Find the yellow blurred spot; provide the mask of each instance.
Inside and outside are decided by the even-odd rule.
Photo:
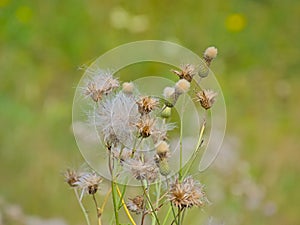
[[[7,4],[11,1],[9,0],[0,0],[0,7],[6,7],[4,6],[9,5]]]
[[[22,6],[20,7],[16,10],[15,15],[18,21],[22,23],[26,24],[31,21],[32,15],[32,10],[27,6]]]
[[[239,32],[243,30],[245,28],[246,24],[246,17],[241,14],[239,14],[235,13],[237,14],[232,14],[230,15],[226,18],[225,25],[227,29],[228,30],[232,32]]]

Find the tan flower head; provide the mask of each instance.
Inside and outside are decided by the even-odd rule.
[[[184,79],[188,81],[189,82],[191,82],[193,78],[193,77],[196,73],[195,68],[193,65],[189,64],[184,64],[186,65],[181,66],[181,71],[174,70],[170,70],[174,73],[181,79]]]
[[[212,61],[212,60],[216,58],[218,52],[217,48],[213,47],[215,46],[210,46],[212,47],[209,47],[205,50],[204,55],[204,57],[203,55],[205,61],[208,66],[210,66],[210,65]]]
[[[147,114],[149,113],[158,106],[158,101],[155,99],[148,96],[144,96],[146,97],[142,97],[137,103],[138,105],[138,109],[141,115]]]
[[[67,170],[64,174],[65,180],[71,187],[75,187],[78,186],[77,182],[79,181],[80,176],[75,170],[67,169]]]
[[[136,125],[136,126],[138,129],[140,137],[146,138],[150,136],[152,134],[155,122],[156,121],[152,118],[144,117],[142,118],[141,118],[139,122]]]
[[[178,177],[174,178],[176,179],[170,184],[170,189],[168,194],[168,198],[174,206],[175,206],[181,209],[186,208],[188,208],[194,206],[198,207],[201,206],[201,207],[205,205],[208,201],[203,190],[203,186],[199,182],[194,180],[190,175],[189,177],[185,178],[181,183]]]
[[[122,85],[122,91],[127,94],[132,94],[134,89],[134,84],[131,82],[124,82]]]
[[[144,200],[143,196],[139,195],[137,196],[132,199],[129,198],[129,199],[126,205],[130,211],[137,213],[135,214],[139,214],[143,211],[144,205]]]
[[[178,95],[180,95],[187,92],[188,91],[190,87],[190,83],[186,80],[184,79],[182,79],[178,81],[175,86],[175,93]]]
[[[204,90],[196,93],[196,101],[200,102],[201,106],[206,110],[211,108],[214,103],[216,99],[217,93],[211,90]]]
[[[85,95],[87,95],[91,97],[95,102],[102,100],[103,96],[108,94],[115,89],[119,87],[119,81],[113,77],[113,73],[110,71],[106,71],[99,69],[94,70],[86,71],[92,75],[89,78],[86,82],[87,84],[85,90]]]
[[[148,180],[146,181],[151,182],[155,181],[158,176],[159,170],[156,165],[154,161],[155,160],[145,160],[145,161],[138,158],[131,158],[133,159],[126,160],[124,164],[124,165],[128,167],[129,170],[132,174],[135,179],[140,180]]]
[[[93,99],[93,101],[97,102],[103,99],[102,98],[102,97],[104,93],[104,91],[96,88],[96,84],[91,82],[87,85],[87,88],[85,94],[89,96]]]
[[[92,173],[85,173],[80,177],[78,182],[76,183],[80,189],[81,188],[83,191],[87,191],[88,194],[95,194],[97,191],[99,187],[99,185],[102,181],[102,178],[99,176],[94,172]]]

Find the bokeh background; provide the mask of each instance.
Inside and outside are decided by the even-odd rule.
[[[54,0],[48,1],[28,0],[0,0],[0,187],[0,224],[84,224],[84,218],[72,192],[64,182],[61,172],[69,166],[80,165],[83,161],[76,145],[71,129],[72,98],[77,84],[83,72],[77,69],[84,64],[88,64],[94,59],[112,48],[128,42],[147,39],[166,40],[178,43],[201,55],[206,46],[215,45],[219,50],[219,55],[212,68],[222,87],[226,102],[228,117],[227,133],[223,150],[214,165],[200,177],[206,186],[212,205],[203,210],[191,210],[187,217],[194,218],[188,224],[249,224],[295,225],[300,224],[300,162],[299,142],[300,132],[299,84],[300,60],[300,2],[296,0],[281,0],[177,1],[106,1]]]

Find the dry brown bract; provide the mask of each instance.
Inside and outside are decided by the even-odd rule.
[[[153,131],[153,127],[155,123],[155,120],[151,118],[147,118],[149,117],[145,118],[141,118],[139,122],[136,125],[136,126],[138,129],[140,137],[146,138],[150,136],[151,135]]]
[[[180,182],[178,176],[173,183],[171,183],[169,192],[168,197],[172,204],[177,207],[181,209],[191,207],[193,206],[200,207],[204,206],[208,201],[203,190],[203,186],[197,181],[196,181],[190,176],[186,178],[181,182]]]
[[[138,106],[138,110],[141,115],[147,114],[151,112],[153,110],[158,106],[158,101],[155,99],[148,96],[144,97],[143,97],[137,102]]]
[[[194,66],[190,64],[186,64],[181,67],[181,71],[174,70],[170,70],[174,73],[181,79],[184,79],[190,82],[192,81],[193,77],[196,73],[195,71],[195,67]]]
[[[141,213],[143,211],[144,205],[144,200],[143,196],[139,195],[138,196],[134,197],[136,198],[130,199],[130,197],[126,205],[130,211],[135,212],[137,214]]]
[[[218,94],[211,90],[204,90],[196,93],[196,101],[200,102],[201,106],[205,109],[210,109],[215,101],[217,95]]]

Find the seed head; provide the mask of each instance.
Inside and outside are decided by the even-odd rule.
[[[164,96],[167,102],[166,103],[167,106],[169,107],[173,107],[173,105],[175,102],[175,88],[171,87],[166,87],[163,92],[163,96]]]
[[[203,187],[199,182],[194,180],[190,175],[189,177],[185,178],[181,183],[178,177],[176,177],[174,181],[171,183],[170,188],[168,195],[168,199],[170,200],[173,205],[181,209],[186,208],[188,208],[194,206],[198,207],[199,206],[201,207],[205,205],[208,201],[206,197],[204,192]]]
[[[126,205],[130,211],[137,213],[135,214],[139,214],[143,211],[144,205],[144,199],[142,195],[139,195],[137,196],[132,199],[129,198],[129,199]]]
[[[122,85],[122,91],[127,94],[132,94],[134,89],[134,84],[131,82],[124,82]]]
[[[168,153],[169,153],[169,144],[165,141],[161,141],[157,144],[156,149],[156,154],[161,158],[166,158]]]
[[[188,91],[190,87],[190,83],[186,80],[184,79],[182,79],[178,81],[175,86],[175,93],[179,95],[184,93]]]
[[[99,185],[102,181],[102,178],[99,176],[94,172],[92,173],[85,173],[80,177],[78,182],[76,183],[83,191],[87,191],[88,194],[95,194],[97,191],[99,187]]]
[[[64,174],[65,180],[71,187],[75,187],[79,185],[77,183],[79,180],[80,176],[75,170],[67,169],[65,173]]]
[[[200,102],[201,106],[205,109],[207,110],[211,108],[216,99],[217,93],[211,90],[204,90],[196,93],[196,101]]]
[[[148,96],[144,97],[143,97],[137,102],[138,106],[138,109],[141,115],[144,115],[149,113],[158,106],[158,101],[155,99]]]
[[[174,73],[181,79],[184,79],[188,81],[189,82],[191,82],[193,78],[193,77],[196,73],[196,71],[194,65],[188,64],[184,64],[186,65],[181,66],[181,71],[174,70],[170,70]]]
[[[126,165],[135,179],[140,180],[146,180],[150,182],[151,182],[155,181],[158,176],[158,169],[154,161],[155,160],[144,160],[144,161],[139,158],[133,158],[125,161],[124,165]]]
[[[153,132],[153,128],[155,123],[155,120],[152,118],[146,117],[142,117],[138,123],[137,122],[136,126],[138,129],[140,137],[146,138],[150,136]]]
[[[85,94],[89,96],[96,102],[102,100],[103,96],[108,94],[115,89],[119,87],[119,82],[117,79],[113,78],[113,75],[111,71],[106,71],[99,69],[94,70],[96,71],[89,71],[87,72],[91,73],[91,77],[88,79],[86,83],[87,83],[86,87]]]
[[[209,47],[205,50],[204,55],[204,59],[206,62],[209,67],[210,65],[212,61],[212,60],[216,58],[218,52],[217,47],[216,49],[213,45],[212,47]]]

